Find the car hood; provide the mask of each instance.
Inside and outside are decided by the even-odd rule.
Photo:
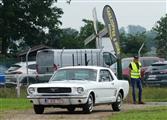
[[[96,81],[92,81],[84,80],[85,81],[77,80],[66,80],[62,81],[56,81],[45,83],[33,84],[28,87],[89,87],[92,86],[90,87],[94,86],[95,82],[96,84]]]

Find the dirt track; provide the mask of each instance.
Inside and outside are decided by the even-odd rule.
[[[100,106],[96,106],[91,114],[83,114],[81,110],[82,109],[77,109],[76,112],[72,113],[70,113],[65,109],[51,108],[45,109],[45,110],[44,114],[40,115],[35,115],[33,109],[28,110],[24,111],[8,111],[1,113],[0,111],[2,118],[0,118],[0,119],[5,120],[105,120],[107,117],[117,113],[112,110],[110,105],[104,105]],[[155,106],[160,105],[162,104],[158,104],[152,103],[153,104],[138,105],[128,104],[124,104],[121,112],[124,112],[130,109],[140,109],[148,107],[152,107]]]

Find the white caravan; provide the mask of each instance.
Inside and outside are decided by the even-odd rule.
[[[108,51],[101,49],[44,49],[46,50],[42,50],[38,51],[36,56],[37,70],[38,74],[45,74],[52,73],[55,71],[59,68],[66,66],[77,66],[82,65],[89,66],[87,65],[96,66],[101,66],[108,67],[112,65],[112,64],[116,62],[116,57],[109,51]]]

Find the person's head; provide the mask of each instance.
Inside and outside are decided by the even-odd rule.
[[[133,62],[138,62],[139,61],[139,57],[136,55],[135,55],[133,60],[135,61]]]

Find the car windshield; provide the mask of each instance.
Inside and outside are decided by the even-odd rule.
[[[151,67],[152,70],[162,70],[167,69],[167,64],[153,64]]]
[[[91,69],[61,69],[63,70],[58,70],[58,71],[54,73],[54,75],[52,76],[50,81],[56,81],[71,80],[85,80],[96,81],[97,74],[97,70]]]
[[[7,70],[10,71],[14,71],[20,68],[22,66],[18,65],[13,65]]]
[[[143,67],[150,66],[151,64],[159,61],[158,59],[145,59],[147,60],[142,60],[141,62]]]

